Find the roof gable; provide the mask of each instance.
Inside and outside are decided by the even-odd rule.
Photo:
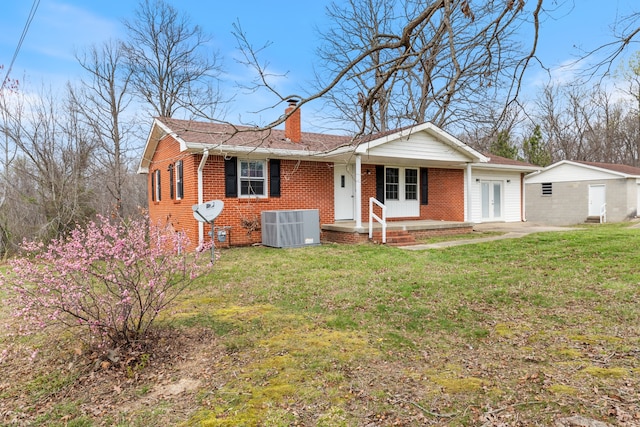
[[[417,160],[457,163],[476,162],[485,162],[489,160],[483,155],[431,123],[427,122],[422,124],[408,127],[363,141],[356,148],[357,153],[374,157],[403,159],[407,158]]]
[[[616,179],[625,178],[631,178],[636,179],[640,178],[640,169],[629,166],[603,163],[587,162],[579,162],[564,160],[549,166],[537,173],[530,175],[526,178],[527,183],[558,182],[563,182]]]

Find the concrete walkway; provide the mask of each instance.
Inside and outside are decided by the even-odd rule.
[[[437,249],[469,244],[478,243],[513,238],[520,238],[533,233],[557,231],[569,231],[580,230],[580,228],[570,227],[549,226],[537,223],[520,222],[514,223],[484,223],[474,225],[474,231],[483,232],[501,232],[505,234],[480,238],[464,239],[440,242],[429,244],[420,244],[408,246],[401,246],[398,248],[409,250],[416,250]]]

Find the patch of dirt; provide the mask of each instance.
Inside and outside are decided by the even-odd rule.
[[[80,413],[61,418],[63,422],[81,416],[90,418],[98,425],[110,425],[134,419],[145,419],[144,412],[149,412],[150,422],[155,425],[171,425],[186,420],[198,406],[194,398],[204,379],[211,376],[214,363],[224,352],[211,332],[203,329],[187,329],[157,335],[154,351],[148,358],[137,355],[137,361],[132,363],[130,355],[119,355],[115,361],[95,359],[95,355],[84,354],[77,348],[68,349],[62,343],[49,343],[53,348],[46,354],[40,353],[31,360],[23,348],[16,346],[6,353],[1,364],[3,375],[0,385],[0,424],[22,426],[37,424],[47,425],[46,416],[56,412],[56,407],[63,404],[75,403]],[[70,379],[69,383],[48,390],[47,384],[39,384],[58,380],[62,377]],[[20,390],[15,385],[26,386],[26,390]],[[160,412],[156,410],[159,406],[167,409]]]

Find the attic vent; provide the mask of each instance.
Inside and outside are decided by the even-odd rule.
[[[542,183],[541,185],[542,191],[542,195],[545,196],[551,196],[552,194],[552,183],[548,182],[550,183]]]

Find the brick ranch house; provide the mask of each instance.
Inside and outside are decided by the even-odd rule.
[[[291,102],[284,114],[290,114],[283,130],[256,131],[246,127],[163,118],[154,119],[145,147],[138,172],[148,174],[149,214],[152,221],[185,233],[194,247],[199,242],[210,240],[208,226],[194,220],[192,205],[212,200],[222,200],[225,208],[215,221],[216,228],[228,231],[228,240],[216,246],[247,245],[261,242],[261,211],[318,209],[321,241],[354,243],[368,240],[370,198],[375,198],[385,205],[389,234],[396,228],[402,234],[417,236],[471,232],[474,221],[520,221],[524,219],[522,188],[524,174],[538,169],[530,165],[497,157],[490,158],[476,151],[429,122],[352,141],[351,137],[301,132],[300,108]],[[374,211],[380,216],[380,208],[374,207]]]

